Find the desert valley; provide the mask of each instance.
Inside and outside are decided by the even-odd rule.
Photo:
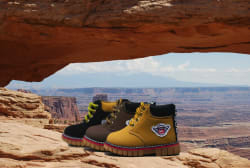
[[[177,107],[177,118],[179,135],[179,139],[182,143],[182,149],[183,151],[197,147],[214,147],[230,151],[231,152],[250,159],[250,103],[250,87],[204,87],[202,88],[93,88],[71,89],[40,90],[32,90],[32,92],[42,95],[54,95],[59,96],[57,99],[61,96],[72,96],[76,98],[76,104],[72,103],[71,107],[78,106],[79,114],[83,117],[86,113],[88,104],[96,94],[106,94],[110,101],[114,101],[120,98],[126,98],[132,101],[143,101],[147,102],[154,101],[160,104],[174,103]],[[78,116],[77,112],[73,113],[69,116]],[[66,98],[61,97],[62,100]],[[69,114],[65,114],[66,117]]]
[[[52,91],[38,90],[24,91],[26,90],[13,91],[3,88],[0,89],[0,118],[1,122],[0,131],[0,167],[6,167],[10,168],[15,167],[91,167],[160,167],[164,165],[171,167],[183,167],[208,168],[213,167],[217,168],[240,167],[247,168],[250,164],[250,126],[249,122],[250,114],[249,112],[250,88],[229,88],[157,88],[153,89],[141,88],[136,89],[128,88],[94,88],[72,89],[56,89]],[[133,101],[146,101],[153,100],[160,104],[173,103],[177,104],[178,118],[177,117],[179,141],[181,142],[182,153],[178,156],[160,157],[149,156],[141,158],[125,157],[119,157],[106,153],[94,151],[87,148],[81,148],[69,147],[61,138],[61,133],[66,126],[81,121],[86,112],[87,106],[95,95],[107,98],[112,101],[118,98],[127,98]]]

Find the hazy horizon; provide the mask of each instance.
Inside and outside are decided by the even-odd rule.
[[[226,53],[172,53],[168,54],[129,60],[121,60],[101,62],[83,63],[78,63],[70,64],[42,81],[43,82],[31,82],[13,81],[6,87],[11,89],[24,88],[28,89],[31,88],[37,89],[48,88],[75,88],[98,87],[116,87],[135,88],[139,87],[144,88],[150,87],[154,88],[163,87],[198,87],[235,86],[246,87],[250,86],[250,58],[248,54]]]

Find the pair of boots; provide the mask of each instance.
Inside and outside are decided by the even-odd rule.
[[[126,156],[139,156],[155,154],[158,155],[172,155],[179,154],[180,148],[177,138],[176,124],[175,119],[175,105],[171,104],[165,105],[158,105],[146,103],[134,103],[127,100],[122,100],[122,99],[115,102],[109,102],[97,101],[89,104],[88,111],[89,109],[88,115],[85,116],[84,121],[80,124],[70,126],[66,128],[62,136],[63,138],[68,144],[76,146],[87,146],[97,150],[105,151],[109,151],[115,154]],[[102,122],[106,117],[106,122],[102,124]]]

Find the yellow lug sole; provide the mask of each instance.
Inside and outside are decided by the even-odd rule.
[[[105,143],[104,146],[105,150],[115,154],[117,155],[124,156],[137,157],[139,156],[150,155],[163,156],[178,155],[180,152],[180,147],[179,143],[171,145],[167,145],[165,148],[165,146],[153,148],[147,148],[147,147],[139,149],[133,148],[128,149],[120,147],[113,146],[110,144]]]

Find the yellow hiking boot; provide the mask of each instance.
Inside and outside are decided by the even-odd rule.
[[[140,107],[136,108],[136,113],[130,121],[128,126],[118,131],[112,133],[108,135],[107,139],[104,145],[105,149],[115,154],[126,156],[139,156],[156,154],[157,155],[175,155],[179,154],[180,150],[180,146],[177,139],[177,135],[175,117],[175,105],[171,104],[165,105],[153,105],[141,103]]]

